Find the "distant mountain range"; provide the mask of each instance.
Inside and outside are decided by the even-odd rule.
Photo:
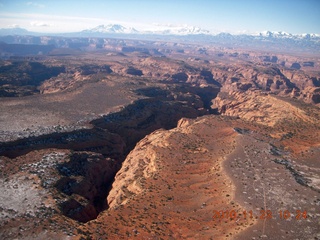
[[[141,34],[162,35],[191,35],[206,34],[210,35],[210,32],[208,30],[204,30],[198,27],[190,26],[182,26],[184,27],[176,26],[171,26],[157,27],[157,29],[153,30],[151,30],[139,31],[133,28],[129,28],[116,24],[111,24],[107,25],[101,25],[97,27],[90,29],[82,31],[82,33],[108,33],[129,34]]]
[[[84,36],[103,36],[107,37],[111,34],[140,35],[170,35],[177,36],[200,35],[215,36],[219,37],[228,38],[234,38],[246,36],[251,37],[257,38],[261,38],[292,39],[303,39],[307,40],[316,39],[320,40],[320,34],[301,34],[297,35],[280,31],[280,32],[269,31],[265,31],[260,33],[254,34],[241,34],[219,33],[217,34],[201,28],[192,26],[164,26],[158,27],[153,30],[146,30],[140,31],[136,29],[131,27],[127,27],[117,24],[110,24],[106,25],[100,25],[94,28],[84,30],[79,32],[65,33],[45,33],[31,32],[25,29],[21,28],[12,28],[0,29],[0,36],[13,35],[26,35],[41,36],[45,35],[50,36],[73,36],[77,37]]]
[[[283,31],[275,32],[269,31],[265,31],[260,33],[257,35],[261,37],[278,38],[284,38],[291,39],[289,38],[296,39],[313,39],[320,38],[320,34],[313,34],[315,33],[309,34],[303,34],[295,35],[290,33],[282,32]]]
[[[91,33],[105,33],[105,34],[109,33],[128,34],[137,34],[141,33],[137,30],[133,28],[128,28],[118,24],[111,24],[107,25],[100,25],[96,27],[91,29],[84,30],[80,33],[90,34]]]
[[[0,35],[4,36],[9,35],[31,35],[40,34],[38,33],[34,33],[22,28],[4,28],[0,29]]]
[[[195,35],[224,36],[222,35],[229,36],[235,36],[244,35],[256,37],[267,38],[274,38],[309,39],[320,38],[320,34],[304,34],[296,35],[280,31],[281,32],[266,31],[256,34],[240,34],[234,35],[227,33],[221,33],[217,34],[213,33],[208,30],[202,29],[198,27],[190,26],[168,26],[158,27],[157,29],[151,30],[139,31],[134,28],[128,28],[121,25],[115,24],[111,24],[107,25],[100,25],[94,28],[85,30],[80,33],[87,34],[94,34],[98,33],[111,34],[141,34],[146,35],[144,34],[153,35],[173,35],[182,36],[191,35]]]
[[[108,25],[100,25],[94,28],[84,30],[79,32],[67,33],[41,33],[31,32],[25,29],[19,28],[0,29],[0,44],[21,44],[52,45],[56,47],[63,47],[78,48],[89,47],[92,38],[110,38],[161,41],[188,42],[204,44],[205,43],[215,44],[226,47],[244,47],[257,49],[289,51],[306,51],[317,54],[320,53],[320,34],[303,34],[297,35],[284,32],[278,32],[266,31],[255,34],[239,34],[221,33],[215,34],[207,30],[202,29],[198,27],[184,26],[158,26],[154,29],[141,31],[131,27],[127,27],[117,24],[110,24]],[[103,47],[103,41],[99,46]],[[1,53],[1,45],[0,50]]]

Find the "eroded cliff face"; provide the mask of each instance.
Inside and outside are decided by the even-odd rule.
[[[212,71],[217,80],[222,84],[221,91],[226,93],[234,91],[244,92],[248,90],[259,90],[267,93],[299,99],[307,103],[318,104],[319,92],[319,73],[313,71],[305,72],[307,71],[289,69],[275,65],[259,65],[249,66],[251,65],[243,66],[236,64],[221,68],[214,67]]]
[[[303,154],[304,150],[309,153],[310,149],[319,147],[320,138],[318,133],[319,131],[319,125],[320,113],[318,107],[310,104],[305,104],[300,101],[271,94],[263,93],[259,91],[253,91],[249,90],[244,92],[240,91],[220,92],[215,100],[213,100],[213,107],[217,107],[218,112],[222,115],[235,117],[244,120],[249,124],[252,123],[256,123],[269,128],[269,134],[273,137],[281,141],[287,149],[297,154]]]
[[[131,65],[140,70],[145,77],[164,82],[174,82],[187,83],[206,86],[211,84],[220,87],[225,92],[238,90],[242,91],[251,90],[259,90],[278,95],[292,97],[300,99],[308,103],[319,104],[319,93],[320,81],[318,70],[302,69],[294,69],[283,66],[278,61],[272,62],[260,62],[260,58],[252,57],[253,62],[243,61],[243,58],[235,63],[231,61],[227,64],[221,60],[215,62],[205,61],[207,62],[195,61],[192,58],[187,61],[180,61],[164,58],[147,57],[147,58],[131,62]],[[114,65],[114,71],[121,75],[124,71],[122,66]]]
[[[123,164],[121,170],[116,174],[115,181],[109,194],[107,200],[109,207],[113,208],[122,204],[126,204],[130,199],[130,197],[138,194],[145,190],[144,186],[147,180],[159,171],[157,161],[158,158],[157,147],[161,146],[168,147],[168,143],[161,141],[167,137],[165,137],[166,133],[165,130],[157,130],[139,142],[136,146],[134,150],[130,152]]]
[[[287,124],[292,122],[303,121],[316,125],[318,120],[318,119],[308,115],[302,108],[299,108],[289,103],[286,99],[258,91],[253,91],[249,90],[244,92],[238,91],[222,92],[218,94],[218,97],[213,100],[213,107],[218,108],[218,111],[223,115],[238,117],[247,121],[269,126],[273,126],[277,124]]]
[[[230,53],[223,54],[223,57],[219,57],[219,51],[214,48],[208,48],[207,50],[211,57],[200,55],[195,49],[187,53],[194,57],[187,58],[186,53],[174,53],[170,51],[165,55],[157,56],[157,54],[140,55],[138,50],[124,54],[118,49],[119,53],[105,60],[88,64],[76,61],[66,66],[64,61],[47,61],[46,64],[53,68],[61,68],[62,70],[54,75],[47,76],[48,80],[37,83],[38,88],[31,94],[28,86],[22,86],[18,85],[16,89],[10,90],[10,95],[15,96],[16,92],[25,92],[24,95],[37,94],[35,93],[47,94],[73,90],[85,85],[115,79],[130,79],[129,83],[134,85],[138,81],[148,80],[154,83],[186,83],[195,86],[207,86],[220,88],[225,92],[238,90],[242,91],[258,89],[270,93],[300,99],[308,103],[319,104],[320,100],[319,96],[320,92],[319,62],[311,58],[313,64],[304,66],[298,69],[287,66],[280,61],[280,59],[290,62],[296,60],[302,62],[308,60],[301,57],[294,59],[290,55],[268,56],[250,52],[246,53],[240,53],[235,57],[230,56]],[[4,72],[0,80],[5,83],[8,81],[14,81],[15,77],[11,72]],[[0,63],[0,67],[7,68],[12,65],[17,64],[24,65],[24,62]],[[42,66],[41,62],[33,63]]]

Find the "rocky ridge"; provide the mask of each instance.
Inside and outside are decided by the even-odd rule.
[[[317,191],[310,183],[310,179],[305,172],[301,171],[298,160],[293,161],[293,156],[281,150],[282,143],[276,138],[272,138],[272,133],[277,131],[273,128],[261,128],[260,124],[249,125],[244,121],[235,118],[211,116],[205,116],[195,120],[182,119],[179,123],[177,128],[167,131],[161,130],[156,131],[142,139],[128,155],[116,177],[107,199],[111,207],[83,229],[88,230],[94,228],[91,233],[95,236],[103,236],[123,238],[131,237],[150,238],[158,236],[178,238],[198,237],[205,239],[243,239],[249,236],[262,237],[266,236],[270,239],[276,239],[280,237],[299,236],[304,239],[306,235],[300,233],[297,229],[304,227],[308,229],[307,237],[318,237],[317,227],[317,219],[319,215],[314,207],[320,204]],[[308,220],[300,221],[291,220],[290,226],[281,224],[282,220],[276,215],[280,209],[308,209]],[[213,213],[222,209],[234,210],[239,217],[235,221],[229,220],[222,221],[214,217]],[[261,209],[270,209],[274,215],[272,220],[261,220]],[[252,219],[243,219],[243,209],[251,209],[256,217]],[[308,196],[307,201],[291,201],[297,195],[302,196]],[[274,181],[276,175],[281,177],[281,182],[288,182],[288,186],[279,184]],[[113,222],[105,229],[95,229],[104,222]],[[291,167],[280,167],[279,160],[289,163]],[[113,214],[120,216],[117,223],[113,221]],[[202,222],[202,228],[198,228],[196,223]],[[286,192],[286,196],[278,195],[281,191]],[[139,227],[133,223],[137,221],[140,223]],[[313,179],[315,185],[317,180]]]

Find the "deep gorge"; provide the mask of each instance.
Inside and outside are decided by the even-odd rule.
[[[67,201],[58,200],[57,204],[64,215],[80,222],[86,222],[96,218],[100,212],[108,208],[106,200],[116,174],[128,154],[142,138],[160,128],[169,129],[176,127],[178,121],[183,117],[192,118],[214,113],[210,106],[211,100],[215,98],[219,91],[219,87],[209,87],[205,88],[193,87],[187,84],[181,84],[163,88],[146,88],[138,90],[137,94],[147,97],[136,101],[119,111],[91,121],[92,128],[76,130],[71,132],[54,133],[35,137],[26,138],[0,144],[0,155],[11,158],[15,158],[36,150],[52,148],[73,150],[67,162],[56,164],[56,170],[59,175],[59,179],[53,186]]]

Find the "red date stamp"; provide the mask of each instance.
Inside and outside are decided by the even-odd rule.
[[[277,219],[281,219],[285,220],[289,219],[302,220],[307,219],[308,215],[306,210],[302,211],[303,210],[296,210],[295,212],[291,212],[288,210],[280,210],[275,212],[271,210],[260,210],[260,212],[259,213],[255,213],[251,210],[237,211],[233,209],[234,210],[223,210],[219,211],[215,210],[212,212],[214,212],[213,219],[228,220],[248,219],[253,218],[264,220]]]

